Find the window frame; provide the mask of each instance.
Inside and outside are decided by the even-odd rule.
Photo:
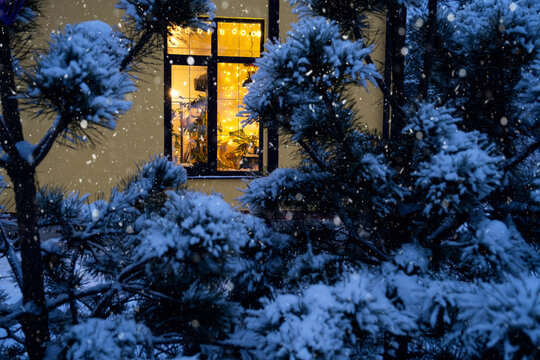
[[[211,55],[185,55],[169,54],[167,42],[165,40],[164,53],[164,80],[165,84],[164,117],[165,130],[164,135],[165,146],[164,151],[166,156],[171,160],[173,151],[172,138],[172,98],[171,94],[172,84],[172,66],[176,65],[187,66],[205,66],[207,70],[208,101],[207,114],[207,164],[196,164],[186,168],[189,178],[238,178],[255,177],[263,173],[264,146],[264,128],[259,125],[259,158],[257,171],[225,171],[217,169],[217,118],[218,98],[217,94],[218,84],[218,63],[253,64],[258,57],[218,56],[218,38],[217,23],[256,23],[261,25],[260,55],[264,49],[265,19],[217,17],[213,20],[216,26],[211,35]],[[194,63],[188,65],[188,58],[194,58]]]

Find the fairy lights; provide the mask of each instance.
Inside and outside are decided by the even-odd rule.
[[[260,37],[262,36],[262,32],[260,30],[256,31],[254,30],[250,32],[246,31],[245,29],[241,29],[240,32],[240,36],[244,36],[248,35],[252,37]],[[178,29],[175,31],[179,37],[182,31],[183,31],[187,34],[194,34],[194,30],[193,32],[191,28],[186,28],[184,29]],[[211,34],[211,30],[207,30],[206,34],[205,33],[202,29],[198,28],[196,31],[198,35],[210,35]],[[223,29],[219,29],[219,34],[223,36],[227,34],[227,30]],[[232,35],[237,35],[238,33],[238,29],[234,27],[231,31]]]
[[[262,36],[262,32],[260,30],[256,31],[255,30],[248,33],[249,32],[244,29],[240,30],[240,35],[243,36],[260,37]],[[223,29],[220,29],[219,32],[220,35],[224,36],[227,34],[227,30]],[[237,35],[238,34],[238,30],[237,28],[233,28],[231,31],[232,36],[233,35]]]

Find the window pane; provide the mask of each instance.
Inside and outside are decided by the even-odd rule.
[[[175,162],[188,167],[197,164],[207,162],[207,68],[204,66],[184,66],[172,65],[171,94],[172,108],[172,127],[173,157]]]
[[[255,73],[256,69],[253,65],[247,64],[238,64],[226,63],[218,65],[218,125],[218,171],[259,171],[259,128],[257,123],[246,126],[243,126],[242,122],[243,118],[237,116],[244,96],[247,92],[247,87],[251,82],[251,75]]]
[[[183,28],[176,26],[170,26],[168,29],[169,32],[168,37],[168,54],[187,55],[202,55],[207,56],[211,55],[211,31],[209,30],[205,31],[201,29]]]
[[[222,63],[218,63],[218,99],[239,99],[239,79],[240,67],[244,67],[244,64]]]
[[[242,23],[220,22],[218,24],[218,55],[221,56],[259,57],[261,52],[261,44],[262,28],[260,23]]]

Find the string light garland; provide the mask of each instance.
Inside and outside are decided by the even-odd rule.
[[[173,34],[173,38],[176,36],[180,35],[183,30],[188,35],[192,34],[192,29],[188,28],[175,28],[169,31]],[[260,30],[255,31],[255,30],[249,32],[244,29],[242,29],[239,33],[243,36],[249,35],[253,37],[261,37],[262,35],[262,31]],[[213,32],[211,30],[207,30],[206,34],[205,34],[204,30],[203,30],[199,28],[195,31],[200,35],[209,35]],[[220,29],[219,32],[220,35],[226,35],[227,30],[223,29]],[[231,31],[232,34],[235,35],[239,32],[237,28],[233,28]]]

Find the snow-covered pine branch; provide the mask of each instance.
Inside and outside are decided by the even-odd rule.
[[[52,34],[48,52],[38,58],[35,69],[28,76],[28,84],[27,95],[29,104],[35,106],[49,108],[56,114],[56,119],[51,128],[41,141],[33,153],[36,164],[43,160],[58,135],[66,132],[75,133],[98,126],[113,129],[116,125],[116,118],[130,109],[131,103],[125,100],[125,95],[136,90],[130,75],[126,72],[119,71],[120,62],[128,51],[129,41],[116,32],[108,25],[98,20],[74,25],[66,25],[64,32]]]

